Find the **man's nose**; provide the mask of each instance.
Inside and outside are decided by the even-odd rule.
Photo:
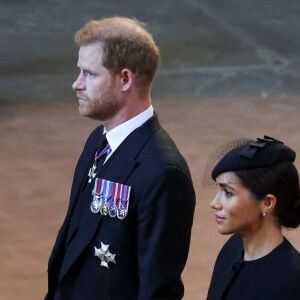
[[[80,74],[77,78],[75,82],[72,84],[72,88],[75,90],[81,90],[85,89],[84,79],[82,75]]]

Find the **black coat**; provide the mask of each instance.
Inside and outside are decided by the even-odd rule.
[[[207,299],[210,300],[230,299],[253,300],[300,300],[300,254],[286,239],[277,247],[271,252],[265,256],[259,259],[250,261],[243,261],[243,243],[240,236],[237,234],[232,236],[222,249],[218,257],[215,265]]]
[[[155,115],[130,134],[117,149],[99,171],[97,177],[131,186],[130,203],[127,217],[123,220],[92,213],[89,208],[92,196],[87,200],[82,212],[82,221],[74,240],[68,246],[68,252],[65,256],[65,246],[68,229],[81,188],[91,166],[97,146],[103,137],[103,126],[98,127],[90,136],[86,144],[75,171],[69,207],[63,226],[60,230],[49,261],[48,271],[49,283],[48,300],[53,299],[55,290],[58,289],[61,299],[89,299],[117,300],[136,299],[181,299],[183,295],[183,286],[181,277],[188,255],[195,202],[195,195],[188,167],[172,140],[162,128]],[[94,256],[94,246],[99,247],[101,242],[109,245],[110,252],[116,255],[116,264],[110,263],[110,269],[100,266],[100,259]]]

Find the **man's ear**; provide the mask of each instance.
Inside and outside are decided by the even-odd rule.
[[[274,211],[277,201],[277,198],[272,194],[267,194],[263,200],[261,202],[261,212],[267,214],[272,212],[273,211]]]
[[[127,69],[123,69],[120,74],[121,84],[121,89],[123,92],[128,91],[133,84],[134,80],[134,76],[131,70]]]

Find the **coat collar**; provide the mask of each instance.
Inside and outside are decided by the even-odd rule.
[[[244,262],[242,258],[241,259],[241,255],[243,252],[243,248],[241,247],[239,252],[235,257],[231,264],[229,264],[227,268],[224,271],[226,275],[224,277],[223,286],[221,286],[219,290],[220,292],[220,298],[217,299],[224,299],[233,282],[238,275],[243,266]]]
[[[225,299],[228,291],[232,283],[233,282],[243,266],[243,257],[242,259],[243,251],[243,243],[241,238],[238,234],[234,234],[230,239],[223,248],[220,253],[216,263],[215,269],[213,274],[212,283],[209,289],[208,295],[208,299]]]

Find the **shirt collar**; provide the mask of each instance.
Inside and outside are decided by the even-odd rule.
[[[108,142],[111,148],[111,153],[110,151],[109,156],[113,153],[126,138],[129,134],[146,122],[146,121],[152,117],[154,112],[153,107],[151,104],[150,107],[141,113],[131,119],[108,131],[104,128],[103,133],[107,135],[106,136]]]

